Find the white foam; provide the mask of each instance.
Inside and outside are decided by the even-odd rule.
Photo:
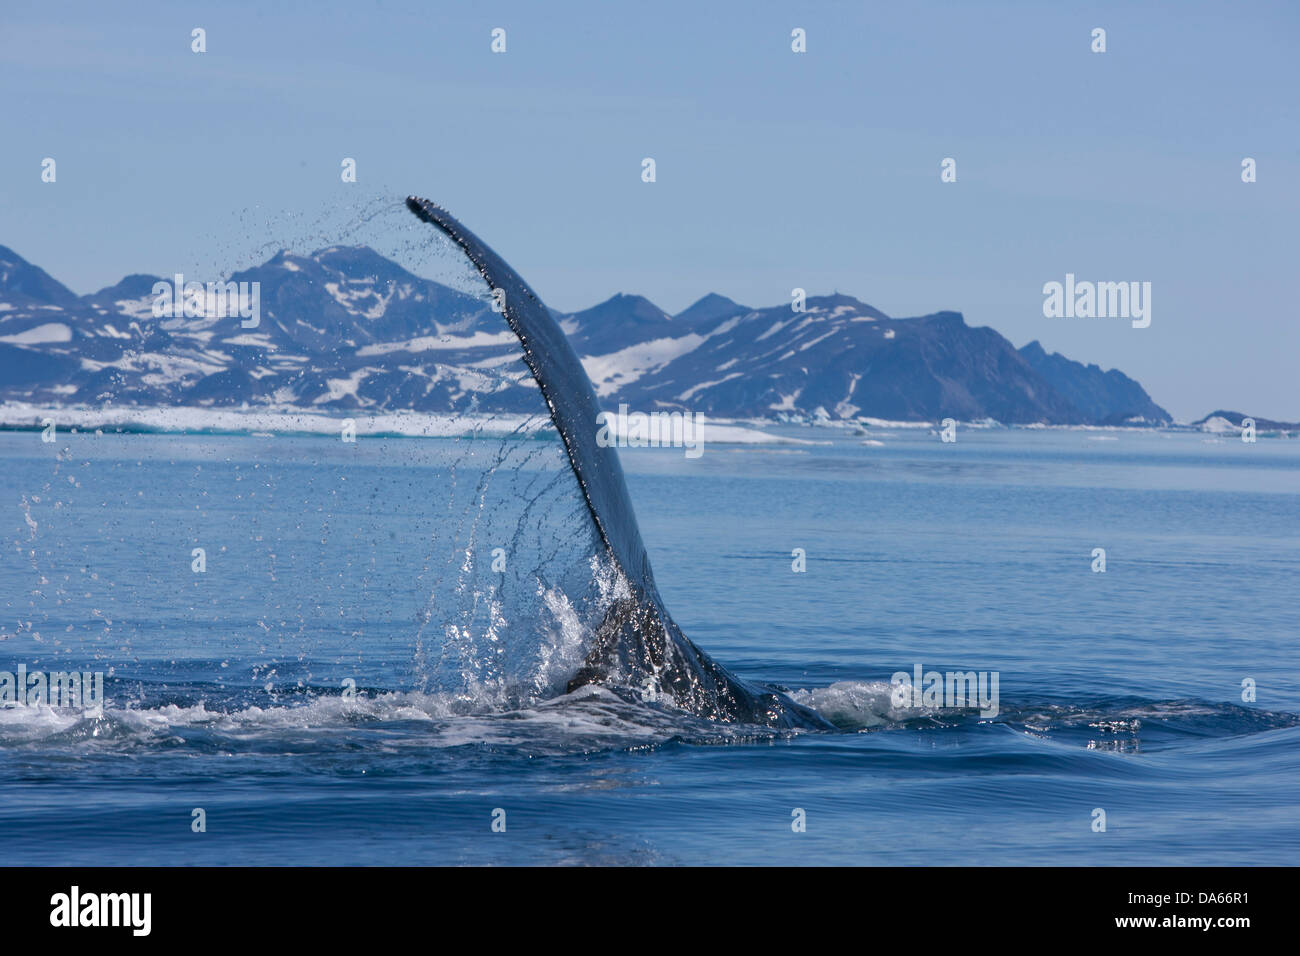
[[[837,727],[847,730],[863,730],[884,725],[911,721],[937,713],[934,709],[911,706],[897,707],[892,703],[893,685],[886,681],[842,681],[823,688],[796,690],[790,695],[796,702],[815,710]]]

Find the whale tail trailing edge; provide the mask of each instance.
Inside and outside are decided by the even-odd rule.
[[[657,590],[617,454],[596,440],[599,404],[586,372],[563,331],[528,284],[498,255],[443,208],[427,200],[411,196],[405,204],[420,219],[437,227],[460,247],[503,305],[504,319],[520,341],[524,358],[545,400],[596,529],[628,587],[627,595],[613,600],[598,628],[585,662],[569,681],[568,690],[594,682],[658,697],[662,693],[684,710],[709,719],[783,726],[830,729],[829,722],[776,689],[740,679],[722,667],[685,637],[667,612]]]

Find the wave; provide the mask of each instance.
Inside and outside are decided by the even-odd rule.
[[[1229,737],[1300,726],[1300,714],[1267,711],[1234,704],[1191,699],[1153,701],[1129,698],[1100,698],[1085,702],[1058,702],[1050,701],[1000,702],[998,716],[986,719],[977,708],[901,707],[894,704],[893,685],[884,681],[840,681],[823,688],[796,690],[791,697],[819,712],[841,731],[863,731],[902,727],[917,729],[968,728],[977,725],[996,725],[1030,735],[1083,745],[1090,749],[1137,751],[1145,745],[1161,745],[1181,739]]]
[[[345,697],[335,693],[303,693],[290,702],[252,704],[196,688],[181,700],[123,707],[107,706],[97,715],[42,705],[0,707],[0,746],[8,751],[88,753],[141,753],[182,748],[189,752],[340,753],[362,748],[436,750],[469,747],[526,752],[533,755],[635,749],[679,742],[698,744],[752,742],[794,733],[764,726],[719,723],[684,713],[669,704],[643,701],[607,687],[590,685],[528,706],[495,710],[470,705],[462,694],[391,691]]]
[[[522,706],[502,706],[458,693],[364,689],[353,697],[326,688],[294,688],[272,693],[233,692],[205,684],[159,687],[122,681],[99,716],[44,705],[0,707],[0,747],[11,752],[106,754],[165,752],[288,754],[347,754],[361,749],[412,753],[470,747],[538,756],[635,750],[681,743],[695,745],[769,742],[823,731],[715,721],[682,711],[669,700],[651,701],[622,688],[592,684]],[[913,732],[956,744],[1010,731],[1080,749],[1128,753],[1162,749],[1191,741],[1249,735],[1300,726],[1300,716],[1192,699],[1158,701],[1099,699],[1084,704],[1046,701],[1004,703],[997,718],[985,719],[975,709],[901,708],[892,704],[891,685],[884,681],[839,681],[827,687],[792,691],[792,699],[819,712],[841,733]],[[135,688],[142,696],[127,701],[127,688]]]

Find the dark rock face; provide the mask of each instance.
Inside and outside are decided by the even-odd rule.
[[[1167,424],[1173,421],[1166,411],[1155,403],[1138,383],[1117,370],[1102,371],[1096,364],[1083,365],[1056,353],[1048,354],[1036,340],[1019,350],[1025,361],[1047,380],[1052,387],[1085,415],[1092,424]]]

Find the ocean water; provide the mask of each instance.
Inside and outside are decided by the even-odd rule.
[[[1187,433],[964,429],[952,445],[922,430],[789,428],[780,433],[802,445],[711,445],[694,461],[677,449],[627,449],[620,453],[662,598],[687,635],[735,673],[784,686],[842,727],[840,733],[787,733],[704,721],[598,687],[563,693],[610,579],[555,437],[337,438],[275,435],[125,435],[0,433],[4,512],[0,520],[0,671],[104,671],[107,703],[99,716],[46,705],[0,707],[0,829],[10,864],[1291,864],[1300,850],[1300,649],[1295,584],[1300,557],[1300,442],[1263,439],[1253,445]],[[915,669],[997,673],[999,711],[896,706],[888,681]],[[1094,548],[1105,548],[1105,573],[1094,571]]]

